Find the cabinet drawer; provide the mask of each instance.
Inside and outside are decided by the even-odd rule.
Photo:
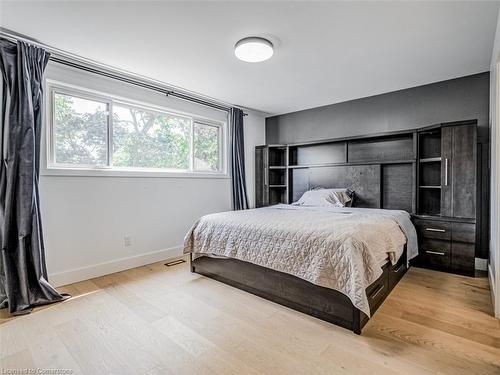
[[[415,220],[414,223],[419,237],[447,240],[451,239],[452,228],[451,223],[443,221],[421,220]]]
[[[422,259],[423,263],[432,267],[443,268],[447,268],[450,266],[451,252],[451,243],[448,241],[439,240],[423,238],[419,246],[419,252]]]
[[[373,283],[366,289],[367,295],[368,300],[371,313],[373,314],[378,307],[385,296],[389,293],[388,274],[389,268],[385,267],[382,275]]]
[[[454,242],[456,241],[470,243],[475,243],[476,239],[476,224],[460,223],[452,223],[452,238]]]

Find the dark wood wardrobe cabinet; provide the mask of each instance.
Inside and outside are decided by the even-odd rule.
[[[476,136],[476,126],[472,125],[458,125],[454,126],[444,126],[442,129],[442,155],[444,167],[444,172],[442,176],[442,188],[441,215],[446,217],[467,218],[472,219],[476,217],[476,148],[477,141]]]
[[[417,230],[419,242],[419,256],[413,264],[420,266],[474,276],[475,264],[476,222],[477,151],[476,120],[456,123],[443,124],[422,130],[418,134],[418,170],[417,179],[418,191],[417,214],[414,222]]]

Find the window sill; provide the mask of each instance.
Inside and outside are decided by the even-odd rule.
[[[194,172],[175,172],[165,171],[143,170],[130,170],[87,168],[68,168],[53,167],[49,168],[42,168],[40,175],[43,176],[56,176],[79,177],[106,177],[129,178],[181,178],[210,179],[228,179],[231,177],[226,173]]]

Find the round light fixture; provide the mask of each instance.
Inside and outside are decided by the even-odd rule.
[[[257,37],[248,37],[238,41],[235,46],[234,52],[236,57],[241,60],[247,62],[259,62],[264,61],[272,57],[273,53],[273,44],[268,40],[263,38]]]

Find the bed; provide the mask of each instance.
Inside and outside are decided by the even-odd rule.
[[[407,270],[408,261],[418,253],[416,234],[407,211],[343,207],[302,206],[280,204],[273,206],[249,210],[218,213],[204,216],[193,225],[185,239],[184,252],[190,254],[191,270],[278,303],[349,329],[358,334],[385,298]]]

